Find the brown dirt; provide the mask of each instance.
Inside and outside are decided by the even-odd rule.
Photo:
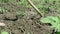
[[[6,24],[6,26],[1,28],[3,29],[2,30],[8,31],[9,33],[16,34],[52,34],[53,29],[48,26],[49,25],[42,24],[39,22],[39,18],[40,18],[39,14],[32,8],[24,7],[22,5],[18,5],[11,3],[7,3],[5,4],[0,4],[0,7],[4,6],[3,7],[9,12],[6,12],[2,14],[0,14],[0,22],[2,22]],[[24,16],[16,16],[16,12],[18,11],[25,11],[26,15]]]

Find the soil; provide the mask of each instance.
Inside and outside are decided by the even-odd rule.
[[[0,3],[0,7],[4,7],[4,9],[8,10],[2,14],[0,14],[0,22],[2,22],[6,24],[6,26],[5,27],[1,27],[1,29],[8,32],[12,34],[52,34],[53,33],[53,29],[49,27],[51,26],[47,24],[40,24],[42,23],[38,20],[41,18],[39,14],[31,7],[30,8],[28,7],[24,7],[21,5],[19,5],[11,3]],[[16,12],[17,12],[20,11],[22,12],[25,11],[26,15],[22,16],[16,16]]]

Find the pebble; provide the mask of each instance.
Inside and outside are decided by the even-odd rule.
[[[0,26],[5,26],[7,24],[3,23],[0,23]]]

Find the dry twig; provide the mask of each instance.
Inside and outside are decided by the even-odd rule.
[[[39,13],[42,18],[43,16],[43,15],[39,9],[33,4],[31,0],[27,0],[30,5]]]

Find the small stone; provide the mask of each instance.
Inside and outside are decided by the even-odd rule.
[[[5,18],[10,19],[16,19],[16,15],[13,13],[6,13],[4,16]]]
[[[0,26],[5,26],[5,24],[4,23],[0,23]]]

